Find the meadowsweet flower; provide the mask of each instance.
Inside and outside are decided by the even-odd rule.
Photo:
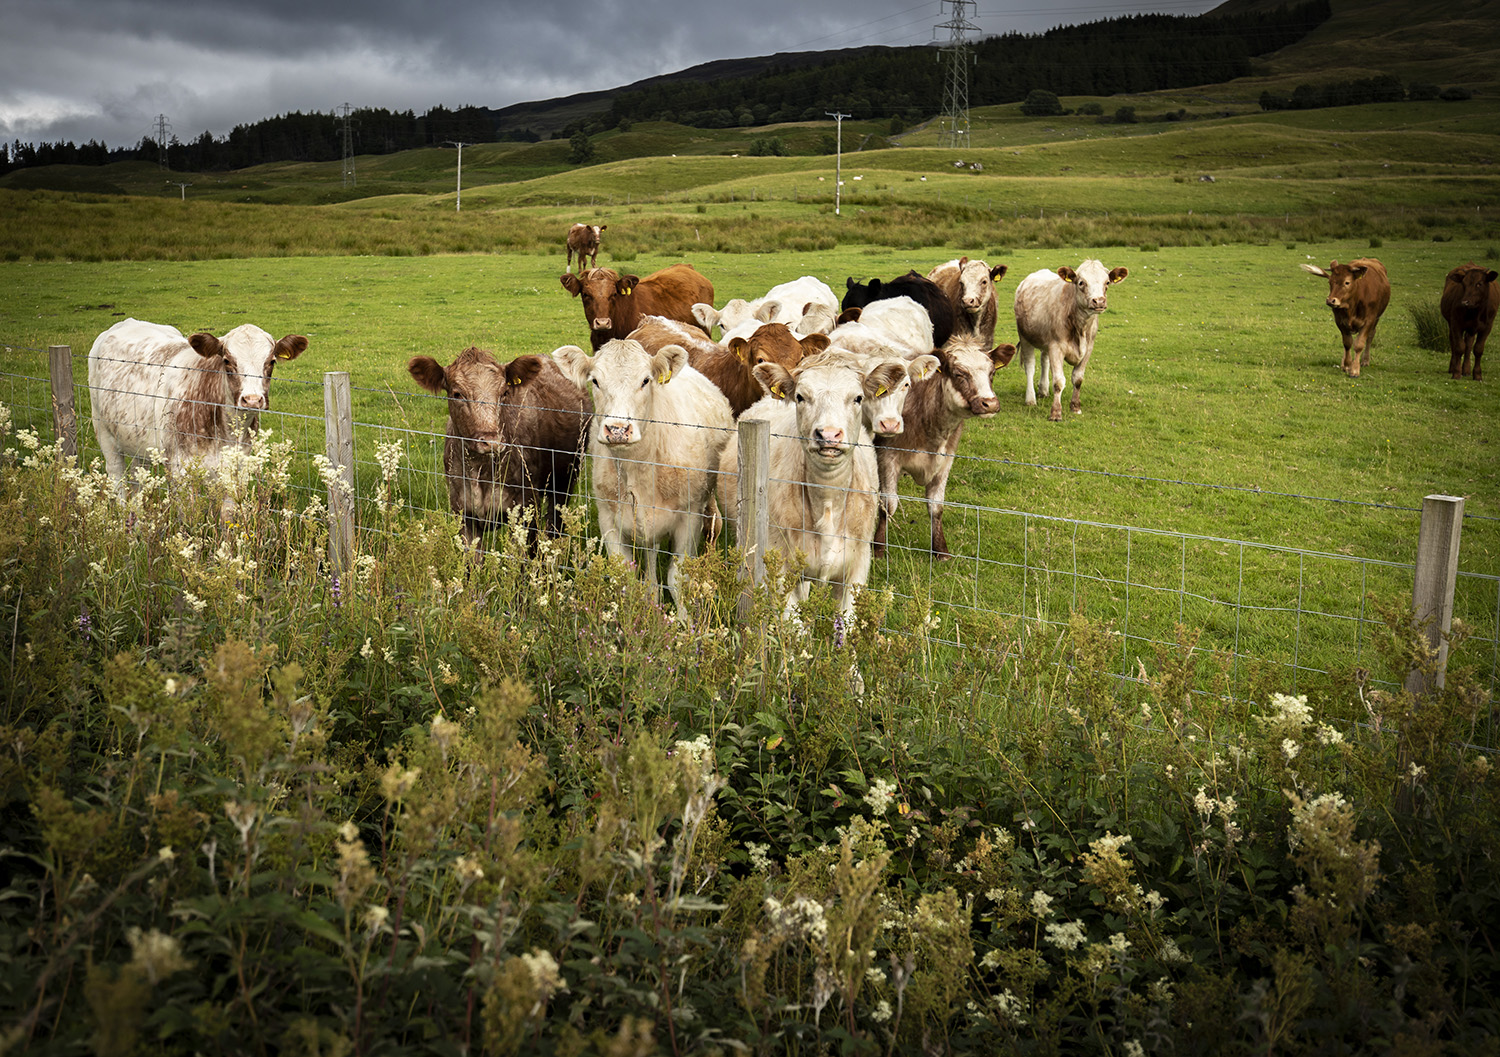
[[[1074,951],[1086,941],[1086,933],[1082,922],[1076,920],[1071,922],[1061,923],[1047,923],[1046,928],[1046,940],[1063,951]]]
[[[372,904],[367,908],[363,918],[364,924],[372,933],[377,931],[385,925],[389,917],[389,910],[385,906]]]
[[[1170,964],[1189,964],[1192,960],[1190,956],[1183,952],[1177,942],[1169,937],[1162,939],[1160,958],[1163,963]]]
[[[1300,752],[1300,746],[1290,738],[1285,738],[1281,744],[1281,752],[1289,764]]]
[[[1042,890],[1038,890],[1033,893],[1030,902],[1030,911],[1039,920],[1044,920],[1052,915],[1051,906],[1054,898]]]
[[[392,801],[400,799],[413,789],[422,772],[420,768],[407,769],[396,763],[387,768],[381,777],[381,790],[386,799]]]
[[[1109,947],[1117,953],[1123,955],[1130,949],[1131,943],[1123,933],[1115,933],[1110,936],[1109,943]]]
[[[997,1014],[1016,1026],[1024,1026],[1027,1022],[1025,1015],[1026,1003],[1008,988],[991,999]]]
[[[1319,723],[1315,730],[1315,735],[1319,743],[1324,746],[1339,746],[1345,741],[1343,733],[1326,723]]]
[[[467,856],[459,856],[454,863],[454,871],[462,884],[467,885],[483,878],[484,872],[481,866],[473,859]]]
[[[538,948],[527,954],[521,954],[521,959],[528,969],[538,990],[538,1000],[544,1002],[560,991],[568,991],[568,986],[553,955],[549,951]]]
[[[1312,715],[1306,695],[1292,696],[1280,694],[1272,694],[1270,703],[1273,714],[1272,721],[1281,721],[1300,729],[1311,721]]]
[[[869,790],[863,799],[877,816],[885,814],[893,802],[897,787],[894,783],[889,782],[882,778],[876,778]]]
[[[746,842],[746,849],[752,868],[761,872],[767,872],[771,866],[771,860],[768,853],[770,845],[753,842]]]
[[[374,651],[371,638],[367,636],[360,651],[360,656],[365,659],[369,659],[373,655]]]
[[[183,955],[177,938],[154,929],[145,932],[133,925],[125,933],[132,950],[131,965],[145,974],[149,982],[153,984],[177,971],[191,967],[191,962]]]
[[[890,1020],[893,1015],[893,1010],[888,1000],[881,999],[871,1013],[871,1019],[877,1023],[884,1023]]]
[[[1122,1050],[1123,1052],[1123,1057],[1145,1057],[1144,1047],[1140,1041],[1132,1039],[1124,1042]]]

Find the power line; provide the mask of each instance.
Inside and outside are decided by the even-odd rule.
[[[159,167],[165,170],[169,170],[168,139],[171,129],[171,125],[164,114],[159,114],[156,120],[155,130],[159,151]]]

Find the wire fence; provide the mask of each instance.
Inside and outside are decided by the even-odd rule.
[[[1179,628],[1198,629],[1198,648],[1219,653],[1235,696],[1253,696],[1260,688],[1298,694],[1379,671],[1378,638],[1387,632],[1369,599],[1412,598],[1418,562],[1397,562],[1191,533],[1053,516],[960,502],[946,502],[943,516],[955,557],[941,562],[929,551],[922,497],[903,496],[887,549],[873,561],[869,586],[888,590],[910,610],[927,612],[932,639],[954,650],[966,650],[982,625],[1006,624],[1021,655],[1054,649],[1075,613],[1110,625],[1119,639],[1118,676],[1128,679],[1155,668],[1159,653],[1179,648]],[[450,512],[449,489],[442,456],[447,434],[411,424],[443,421],[446,398],[350,386],[344,375],[347,422],[275,409],[278,403],[305,408],[334,383],[278,378],[270,410],[261,412],[261,425],[290,443],[306,470],[292,485],[309,499],[327,492],[313,466],[314,456],[331,452],[331,436],[346,431],[345,472],[357,497],[347,516],[364,533],[384,531],[371,502],[395,451],[395,489],[404,506],[416,512]],[[1458,568],[1447,607],[1472,633],[1454,662],[1470,667],[1493,696],[1500,674],[1500,576]],[[57,398],[53,376],[20,372],[0,374],[0,397],[17,424],[52,435],[59,401],[73,400],[80,462],[87,465],[100,451],[90,421],[90,393],[84,368]],[[592,510],[594,470],[585,456],[571,503]],[[1418,552],[1418,509],[1393,505],[1363,504],[1410,524],[1413,555]],[[1461,522],[1488,528],[1496,519],[1466,514]],[[1490,716],[1479,743],[1494,746],[1495,724]],[[992,462],[959,454],[956,462]],[[768,485],[796,485],[769,476]]]

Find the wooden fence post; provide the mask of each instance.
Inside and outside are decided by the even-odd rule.
[[[55,435],[64,456],[76,459],[78,451],[77,444],[77,426],[73,384],[73,373],[71,347],[64,345],[49,346],[49,367]]]
[[[750,582],[739,599],[739,615],[741,622],[747,621],[753,608],[753,589],[764,581],[765,573],[764,557],[769,541],[768,475],[769,471],[769,424],[767,420],[742,417],[738,423],[738,447],[739,469],[738,484],[737,541],[746,558],[742,576]]]
[[[329,539],[329,558],[336,575],[345,576],[353,558],[354,540],[353,490],[354,484],[352,411],[350,389],[350,375],[346,372],[326,372],[325,376],[325,455],[335,471],[335,479],[328,485]]]
[[[1444,684],[1448,646],[1444,636],[1451,627],[1464,502],[1462,497],[1430,495],[1424,498],[1415,570],[1413,601],[1415,618],[1424,626],[1429,645],[1437,650],[1437,663],[1434,682],[1429,685],[1426,673],[1415,671],[1409,673],[1405,682],[1406,689],[1419,697]]]

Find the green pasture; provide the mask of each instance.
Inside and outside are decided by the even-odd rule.
[[[990,259],[1010,268],[1000,287],[1004,302],[1024,275],[1097,255],[1131,273],[1113,292],[1083,394],[1084,415],[1050,424],[1045,400],[1025,408],[1020,359],[995,376],[1003,411],[967,429],[948,493],[947,531],[958,560],[939,568],[926,553],[926,511],[909,481],[874,581],[942,603],[958,642],[981,610],[1063,622],[1075,607],[1105,616],[1123,633],[1119,663],[1126,672],[1179,622],[1204,629],[1212,645],[1304,670],[1352,663],[1369,649],[1365,596],[1409,593],[1422,498],[1435,492],[1467,497],[1460,567],[1468,574],[1500,576],[1500,425],[1495,384],[1449,380],[1446,355],[1417,347],[1409,306],[1434,302],[1451,265],[1495,254],[1487,242],[1387,242],[1377,250],[1352,240],[1340,243],[1199,248],[1012,250]],[[374,446],[399,439],[405,450],[403,484],[413,507],[442,509],[447,501],[437,472],[444,408],[410,381],[406,360],[423,353],[447,362],[470,343],[491,349],[502,359],[587,342],[580,306],[559,285],[560,257],[525,253],[399,258],[297,257],[203,262],[3,263],[1,397],[22,421],[49,422],[44,348],[70,344],[81,386],[86,352],[96,334],[127,315],[222,333],[242,321],[309,337],[309,352],[277,373],[274,427],[309,454],[323,450],[323,372],[350,372],[362,493],[377,479]],[[780,281],[811,273],[842,291],[845,279],[923,270],[976,246],[912,252],[850,246],[815,253],[695,254],[686,258],[715,282],[717,300],[758,294]],[[1396,293],[1365,374],[1346,378],[1322,283],[1298,266],[1371,253],[1385,261]],[[1494,580],[1463,580],[1460,614],[1493,641],[1496,603]],[[641,254],[628,265],[642,275],[681,258]],[[1015,340],[1003,312],[999,339]]]

